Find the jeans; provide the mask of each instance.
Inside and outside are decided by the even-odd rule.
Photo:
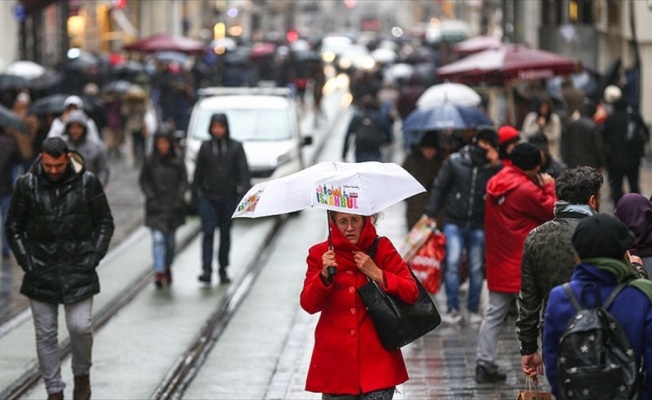
[[[223,270],[229,265],[229,256],[231,241],[231,231],[232,221],[231,217],[237,205],[235,201],[215,201],[204,198],[198,199],[198,211],[201,221],[203,234],[202,251],[202,267],[205,274],[212,274],[212,266],[214,239],[215,229],[219,227],[220,235],[220,241],[218,253],[218,261],[220,269]]]
[[[490,365],[495,364],[495,355],[500,327],[504,321],[509,311],[510,306],[517,296],[517,293],[503,293],[490,291],[488,306],[485,312],[483,321],[478,334],[477,356],[477,364]]]
[[[5,225],[7,218],[11,197],[11,193],[6,195],[0,195],[0,211],[2,219],[1,218],[2,226],[1,228],[2,232],[2,251],[3,255],[7,255],[10,253],[10,249],[6,233]]]
[[[457,225],[446,223],[444,227],[443,231],[447,241],[446,248],[446,267],[444,275],[445,285],[447,300],[447,306],[449,311],[460,311],[459,300],[460,268],[463,249],[466,249],[469,273],[469,288],[467,308],[469,312],[476,313],[479,311],[479,305],[482,286],[484,277],[483,268],[485,241],[484,230],[480,229],[462,228]]]
[[[171,266],[173,261],[176,247],[175,234],[174,230],[166,233],[161,231],[152,229],[153,247],[154,268],[156,273],[165,273],[167,269]]]
[[[61,365],[58,338],[58,304],[47,303],[29,299],[35,328],[37,354],[41,373],[48,393],[56,393],[64,390],[65,385],[61,378]],[[92,310],[93,298],[89,297],[76,303],[64,305],[66,324],[70,336],[72,359],[72,371],[75,376],[88,374],[92,363],[91,353],[93,341],[92,330]]]

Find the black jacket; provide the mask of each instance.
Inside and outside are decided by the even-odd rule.
[[[445,205],[444,213],[446,222],[467,228],[484,229],[485,204],[484,199],[488,180],[502,168],[502,163],[495,166],[488,163],[485,158],[483,165],[472,160],[471,153],[475,146],[467,145],[458,152],[451,154],[441,167],[434,182],[433,186],[425,213],[430,217],[435,218],[441,209]]]
[[[74,152],[74,160],[69,165],[68,175],[60,182],[54,183],[47,179],[38,158],[29,172],[18,179],[11,202],[6,227],[10,245],[25,274],[21,288],[21,293],[32,299],[44,302],[70,304],[100,293],[99,280],[95,268],[106,253],[114,230],[113,219],[102,185],[94,175],[85,171],[81,157]]]
[[[221,141],[212,139],[203,143],[198,153],[195,174],[193,180],[192,191],[195,198],[206,198],[217,201],[238,201],[250,187],[250,173],[245,153],[241,143],[231,139],[225,139]],[[222,148],[221,142],[223,141],[226,149]]]
[[[188,186],[186,169],[182,159],[174,153],[161,157],[154,153],[145,160],[139,179],[140,186],[146,198],[145,214],[145,225],[153,229],[164,232],[171,232],[185,223],[185,216],[186,208],[184,200],[184,194]]]

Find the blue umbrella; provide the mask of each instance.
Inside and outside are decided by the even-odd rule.
[[[478,127],[481,126],[493,126],[493,122],[477,108],[473,107],[458,106],[450,103],[444,104],[421,109],[417,109],[410,114],[405,120],[403,124],[403,131],[458,130]]]

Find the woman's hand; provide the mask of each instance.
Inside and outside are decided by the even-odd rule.
[[[327,272],[328,267],[336,267],[338,266],[335,258],[335,253],[333,250],[329,250],[322,255],[322,268],[321,273],[324,278],[328,278],[328,270]]]
[[[384,284],[383,274],[381,269],[377,266],[371,257],[367,254],[363,252],[358,251],[354,251],[354,261],[358,269],[367,276],[371,279],[377,282],[382,285]]]

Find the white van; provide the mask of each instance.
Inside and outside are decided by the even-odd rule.
[[[284,176],[301,170],[304,166],[301,147],[312,143],[311,136],[303,137],[300,131],[296,104],[289,89],[281,88],[208,88],[200,90],[200,98],[193,108],[185,143],[185,161],[190,182],[193,180],[197,154],[202,142],[210,139],[209,124],[212,115],[216,113],[224,113],[228,118],[230,137],[241,142],[245,151],[254,183],[264,180]]]

